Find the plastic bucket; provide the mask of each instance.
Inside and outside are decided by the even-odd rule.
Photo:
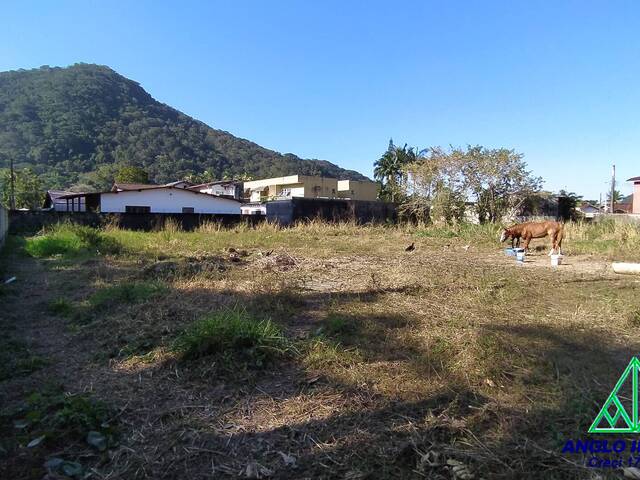
[[[506,248],[505,247],[504,252],[507,256],[515,256],[515,253],[514,248]]]
[[[525,253],[524,249],[515,249],[515,253],[516,261],[519,263],[524,263],[525,259]]]
[[[556,267],[562,264],[562,258],[563,256],[559,254],[553,254],[550,256],[551,260],[551,266]]]

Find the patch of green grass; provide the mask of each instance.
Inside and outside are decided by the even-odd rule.
[[[92,294],[88,300],[90,306],[97,310],[103,309],[120,304],[131,304],[140,303],[150,298],[164,293],[167,289],[166,285],[158,281],[141,281],[137,282],[126,282],[116,285],[106,287],[99,290]]]
[[[32,448],[67,448],[73,443],[81,443],[102,451],[115,443],[116,430],[112,423],[113,413],[104,402],[99,401],[87,394],[71,394],[63,392],[61,387],[48,386],[26,397],[22,407],[10,412],[4,412],[2,416],[5,421],[9,420],[12,424],[11,435],[5,436],[2,442],[6,451],[33,441]]]
[[[27,344],[21,341],[14,339],[5,337],[0,343],[0,381],[16,377],[27,375],[37,370],[48,363],[45,359],[36,355],[33,355]]]
[[[325,320],[320,330],[320,333],[336,338],[351,338],[357,331],[356,325],[354,324],[354,320],[334,313],[330,313]]]
[[[354,347],[346,348],[339,343],[320,336],[313,339],[306,344],[303,353],[303,363],[308,367],[314,369],[321,369],[335,367],[348,367],[363,361],[363,356],[359,349]]]
[[[59,224],[42,234],[27,239],[23,249],[30,255],[37,258],[44,258],[58,255],[69,256],[77,255],[82,252],[89,252],[101,254],[114,254],[119,253],[122,249],[121,244],[116,240],[93,228],[85,226],[64,223]]]
[[[172,349],[184,359],[195,359],[209,355],[215,355],[223,357],[227,361],[239,360],[257,366],[262,366],[265,362],[293,352],[294,348],[286,339],[279,328],[269,320],[263,320],[255,318],[239,307],[221,310],[195,322],[175,339]]]
[[[54,300],[49,303],[48,308],[49,312],[53,314],[65,317],[69,317],[73,312],[73,305],[67,300],[63,298],[59,298]]]

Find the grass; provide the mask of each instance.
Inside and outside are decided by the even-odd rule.
[[[120,253],[121,245],[113,238],[107,236],[100,231],[94,228],[67,223],[63,223],[54,226],[41,234],[27,239],[23,249],[30,255],[37,258],[45,258],[59,255],[64,256],[73,256],[83,253],[114,254]]]
[[[117,443],[117,431],[113,413],[107,405],[87,394],[74,394],[66,393],[58,386],[47,386],[41,390],[28,395],[20,407],[13,410],[3,410],[0,416],[0,430],[3,434],[0,440],[0,447],[7,457],[7,465],[17,460],[13,458],[26,449],[32,452],[30,457],[18,459],[21,466],[37,471],[30,463],[37,458],[40,466],[44,463],[49,471],[57,478],[60,474],[67,478],[86,478],[91,466],[84,462],[95,463],[95,454],[105,451]]]
[[[161,294],[167,291],[166,287],[162,282],[156,281],[134,281],[132,282],[124,282],[116,285],[112,285],[99,289],[88,298],[89,305],[94,309],[105,309],[125,304],[134,304],[143,302]]]
[[[69,301],[64,298],[58,298],[58,299],[51,301],[48,306],[48,309],[50,313],[64,317],[70,317],[74,310],[73,305]]]
[[[228,359],[240,359],[256,366],[261,366],[266,362],[282,356],[293,351],[293,347],[278,327],[269,320],[260,320],[250,315],[243,308],[235,307],[216,312],[195,322],[179,335],[173,344],[173,350],[184,359],[195,359],[210,355],[214,355]]]
[[[47,360],[33,353],[26,343],[9,335],[5,332],[4,337],[0,342],[0,381],[25,376],[30,374],[40,369],[44,366],[48,364]]]
[[[566,438],[588,438],[586,430],[628,361],[640,347],[633,330],[640,324],[640,300],[635,279],[576,267],[613,258],[636,259],[637,227],[605,223],[566,225],[567,266],[552,270],[544,253],[531,252],[537,264],[518,267],[501,253],[497,226],[363,226],[314,222],[285,229],[270,226],[225,228],[213,223],[189,233],[170,224],[154,232],[133,232],[111,227],[97,233],[121,246],[119,253],[87,260],[71,254],[63,268],[19,272],[26,286],[3,297],[11,316],[12,337],[20,338],[44,304],[53,315],[68,316],[85,310],[96,321],[72,334],[59,332],[60,364],[50,372],[65,371],[65,388],[76,392],[88,387],[124,410],[123,447],[95,468],[96,476],[126,478],[193,478],[217,472],[252,472],[252,461],[272,471],[274,477],[353,478],[450,478],[447,460],[462,462],[479,478],[586,478],[593,470],[583,469],[584,458],[559,453]],[[158,282],[140,280],[141,271],[151,271],[162,259],[196,265],[209,261],[223,266],[212,276],[196,270]],[[4,379],[9,396],[25,382],[45,377],[50,371],[45,364],[37,376]],[[41,276],[48,287],[36,303],[30,302],[29,292]],[[26,257],[10,256],[15,265],[52,265]],[[248,250],[240,263],[230,261],[228,247]],[[66,294],[70,287],[85,302],[71,303]],[[428,465],[426,455],[438,455],[440,465]],[[33,346],[19,354],[25,358],[38,352]],[[605,479],[615,473],[597,470]],[[7,439],[22,435],[8,430]],[[403,251],[413,241],[415,252]],[[82,441],[77,430],[71,442]]]

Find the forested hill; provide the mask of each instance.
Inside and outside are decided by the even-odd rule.
[[[362,175],[354,171],[345,170],[327,161],[301,159],[292,154],[281,154],[213,128],[153,99],[139,84],[120,75],[108,67],[88,64],[77,64],[66,68],[42,67],[38,69],[0,72],[0,168],[7,167],[12,156],[18,168],[30,166],[40,175],[46,187],[61,187],[73,184],[96,187],[103,183],[117,165],[133,165],[145,168],[154,182],[165,182],[206,171],[216,178],[240,176],[265,177],[292,174],[312,174],[353,179],[364,179]]]

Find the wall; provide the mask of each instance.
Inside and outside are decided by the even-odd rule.
[[[3,246],[9,229],[9,221],[8,210],[1,205],[0,206],[0,248]]]
[[[341,180],[337,182],[338,186],[338,196],[341,198],[348,198],[353,200],[376,201],[378,193],[378,186],[375,182],[365,181]]]
[[[265,217],[257,215],[246,216],[226,214],[222,215],[212,214],[170,214],[152,213],[144,214],[120,213],[71,212],[41,211],[10,211],[10,234],[35,234],[43,228],[49,226],[64,222],[97,227],[109,225],[116,225],[126,229],[151,231],[162,228],[168,219],[180,225],[183,230],[190,231],[206,223],[218,223],[224,226],[232,226],[246,223],[254,225],[260,222]]]
[[[135,206],[151,206],[151,213],[182,213],[182,207],[194,207],[194,213],[209,214],[240,214],[240,203],[232,200],[176,188],[157,189],[136,191],[123,191],[115,193],[102,193],[100,201],[100,211],[104,213],[124,213],[126,205]]]
[[[630,213],[636,214],[640,214],[640,182],[636,183],[634,183],[633,200],[632,207],[632,212]]]
[[[392,203],[334,199],[323,199],[293,198],[291,199],[267,202],[267,220],[286,225],[299,221],[307,221],[315,219],[320,219],[330,221],[354,221],[358,223],[376,223],[397,222],[396,206]]]

